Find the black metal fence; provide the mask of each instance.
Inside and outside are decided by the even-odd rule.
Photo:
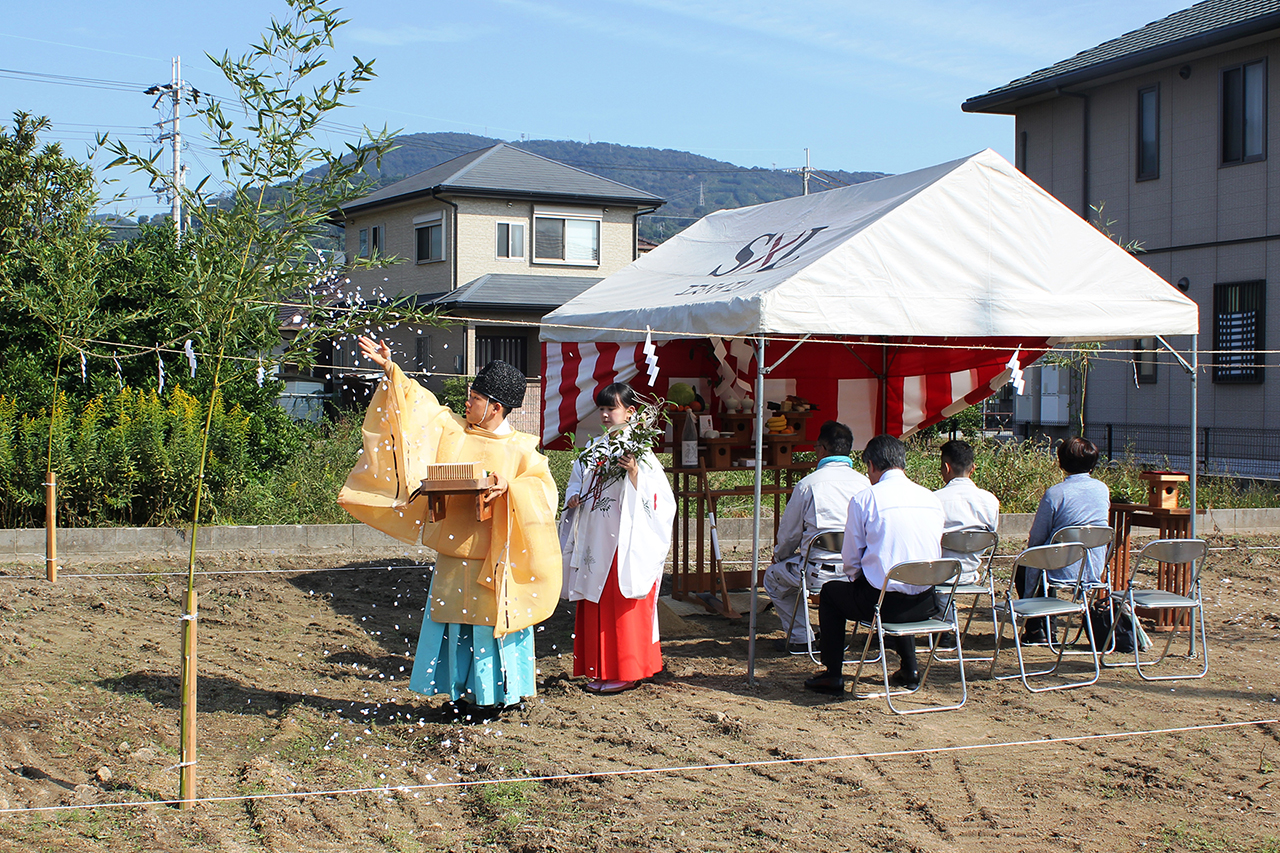
[[[1272,479],[1280,478],[1280,430],[1230,427],[1202,427],[1197,430],[1197,448],[1200,470],[1205,473]],[[1112,459],[1129,456],[1146,463],[1185,468],[1190,465],[1190,427],[1160,424],[1106,423],[1085,425],[1084,436],[1095,443],[1103,454]]]

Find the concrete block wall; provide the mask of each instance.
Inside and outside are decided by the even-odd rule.
[[[198,554],[249,552],[297,556],[361,554],[408,558],[428,562],[434,559],[434,552],[420,546],[403,543],[362,524],[327,525],[215,526],[201,528],[197,541]],[[72,568],[79,563],[143,558],[182,559],[189,551],[188,531],[170,528],[93,528],[58,530],[59,563]],[[1211,510],[1198,516],[1197,529],[1204,535],[1280,534],[1280,508]],[[0,565],[15,563],[31,565],[44,562],[45,542],[44,529],[0,529]],[[752,518],[728,518],[718,520],[719,537],[723,547],[751,548],[753,525]],[[1002,542],[1010,545],[1025,541],[1034,514],[1002,514],[999,526]],[[761,522],[765,554],[771,549],[773,524],[768,516]]]

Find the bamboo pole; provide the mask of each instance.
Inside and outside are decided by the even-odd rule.
[[[59,333],[59,343],[52,392],[46,462],[46,569],[47,579],[51,582],[57,582],[56,533],[57,529],[56,496],[56,474],[53,469],[52,462],[54,432],[57,418],[58,386],[63,348],[63,337]]]
[[[219,376],[225,349],[220,349],[214,371],[213,384],[207,409],[195,487],[195,498],[191,529],[186,600],[183,636],[182,692],[180,726],[181,736],[180,809],[192,809],[196,796],[196,777],[197,743],[196,733],[197,693],[197,659],[196,648],[197,596],[194,585],[200,510],[213,410],[219,399]]]
[[[57,541],[56,472],[48,469],[45,483],[46,489],[46,572],[48,581],[57,582]]]
[[[192,588],[188,588],[186,596],[183,623],[182,646],[183,663],[181,680],[182,696],[181,729],[180,809],[187,810],[193,807],[196,796],[196,780],[195,765],[196,759],[197,641],[197,592]]]

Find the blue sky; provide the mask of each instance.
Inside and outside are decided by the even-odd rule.
[[[408,132],[459,131],[505,138],[557,138],[687,150],[746,166],[801,166],[807,146],[815,168],[904,172],[991,147],[1012,159],[1012,119],[961,113],[961,101],[1192,4],[1190,0],[981,0],[794,0],[785,4],[747,0],[455,0],[349,0],[342,6],[351,23],[339,33],[338,55],[375,59],[379,77],[336,119],[346,125],[388,126]],[[283,1],[158,2],[139,0],[119,5],[49,1],[10,5],[0,22],[0,69],[120,82],[107,88],[37,82],[0,72],[0,105],[6,124],[16,109],[48,116],[69,154],[84,158],[96,130],[108,131],[146,149],[148,126],[160,118],[138,86],[169,81],[171,56],[182,55],[184,76],[201,90],[228,94],[204,53],[242,52],[273,15],[286,13]],[[130,198],[118,207],[151,214],[165,208],[134,178],[119,185]],[[214,160],[193,137],[184,156],[195,181]]]

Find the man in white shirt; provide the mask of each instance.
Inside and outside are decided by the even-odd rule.
[[[845,688],[842,670],[847,620],[871,621],[889,570],[902,562],[940,559],[940,542],[944,521],[942,506],[931,491],[909,480],[905,474],[906,454],[903,442],[889,435],[878,435],[869,442],[862,455],[872,487],[853,496],[850,503],[842,557],[847,580],[827,582],[820,595],[819,615],[821,659],[826,669],[805,682],[806,689],[842,696]],[[933,587],[908,586],[895,581],[889,584],[881,612],[886,621],[914,621],[934,616],[938,607]],[[892,638],[900,658],[900,668],[890,679],[892,685],[913,689],[919,685],[914,637]]]
[[[799,601],[803,571],[808,573],[808,590],[816,595],[827,581],[844,577],[841,554],[815,548],[810,554],[809,565],[802,565],[802,559],[815,536],[822,530],[845,529],[850,500],[855,494],[870,487],[869,479],[851,466],[852,433],[848,427],[835,421],[828,421],[822,425],[815,446],[818,468],[795,485],[779,524],[774,551],[775,563],[764,572],[763,585],[788,635],[780,642],[790,654],[806,654],[812,637],[807,601]]]
[[[991,493],[976,486],[970,478],[974,467],[974,451],[967,442],[952,439],[942,446],[940,464],[944,487],[934,492],[942,505],[945,519],[944,532],[985,529],[995,533],[999,518],[999,500]],[[975,583],[980,579],[982,558],[980,554],[964,554],[943,549],[942,557],[958,559],[961,564],[960,583]]]

